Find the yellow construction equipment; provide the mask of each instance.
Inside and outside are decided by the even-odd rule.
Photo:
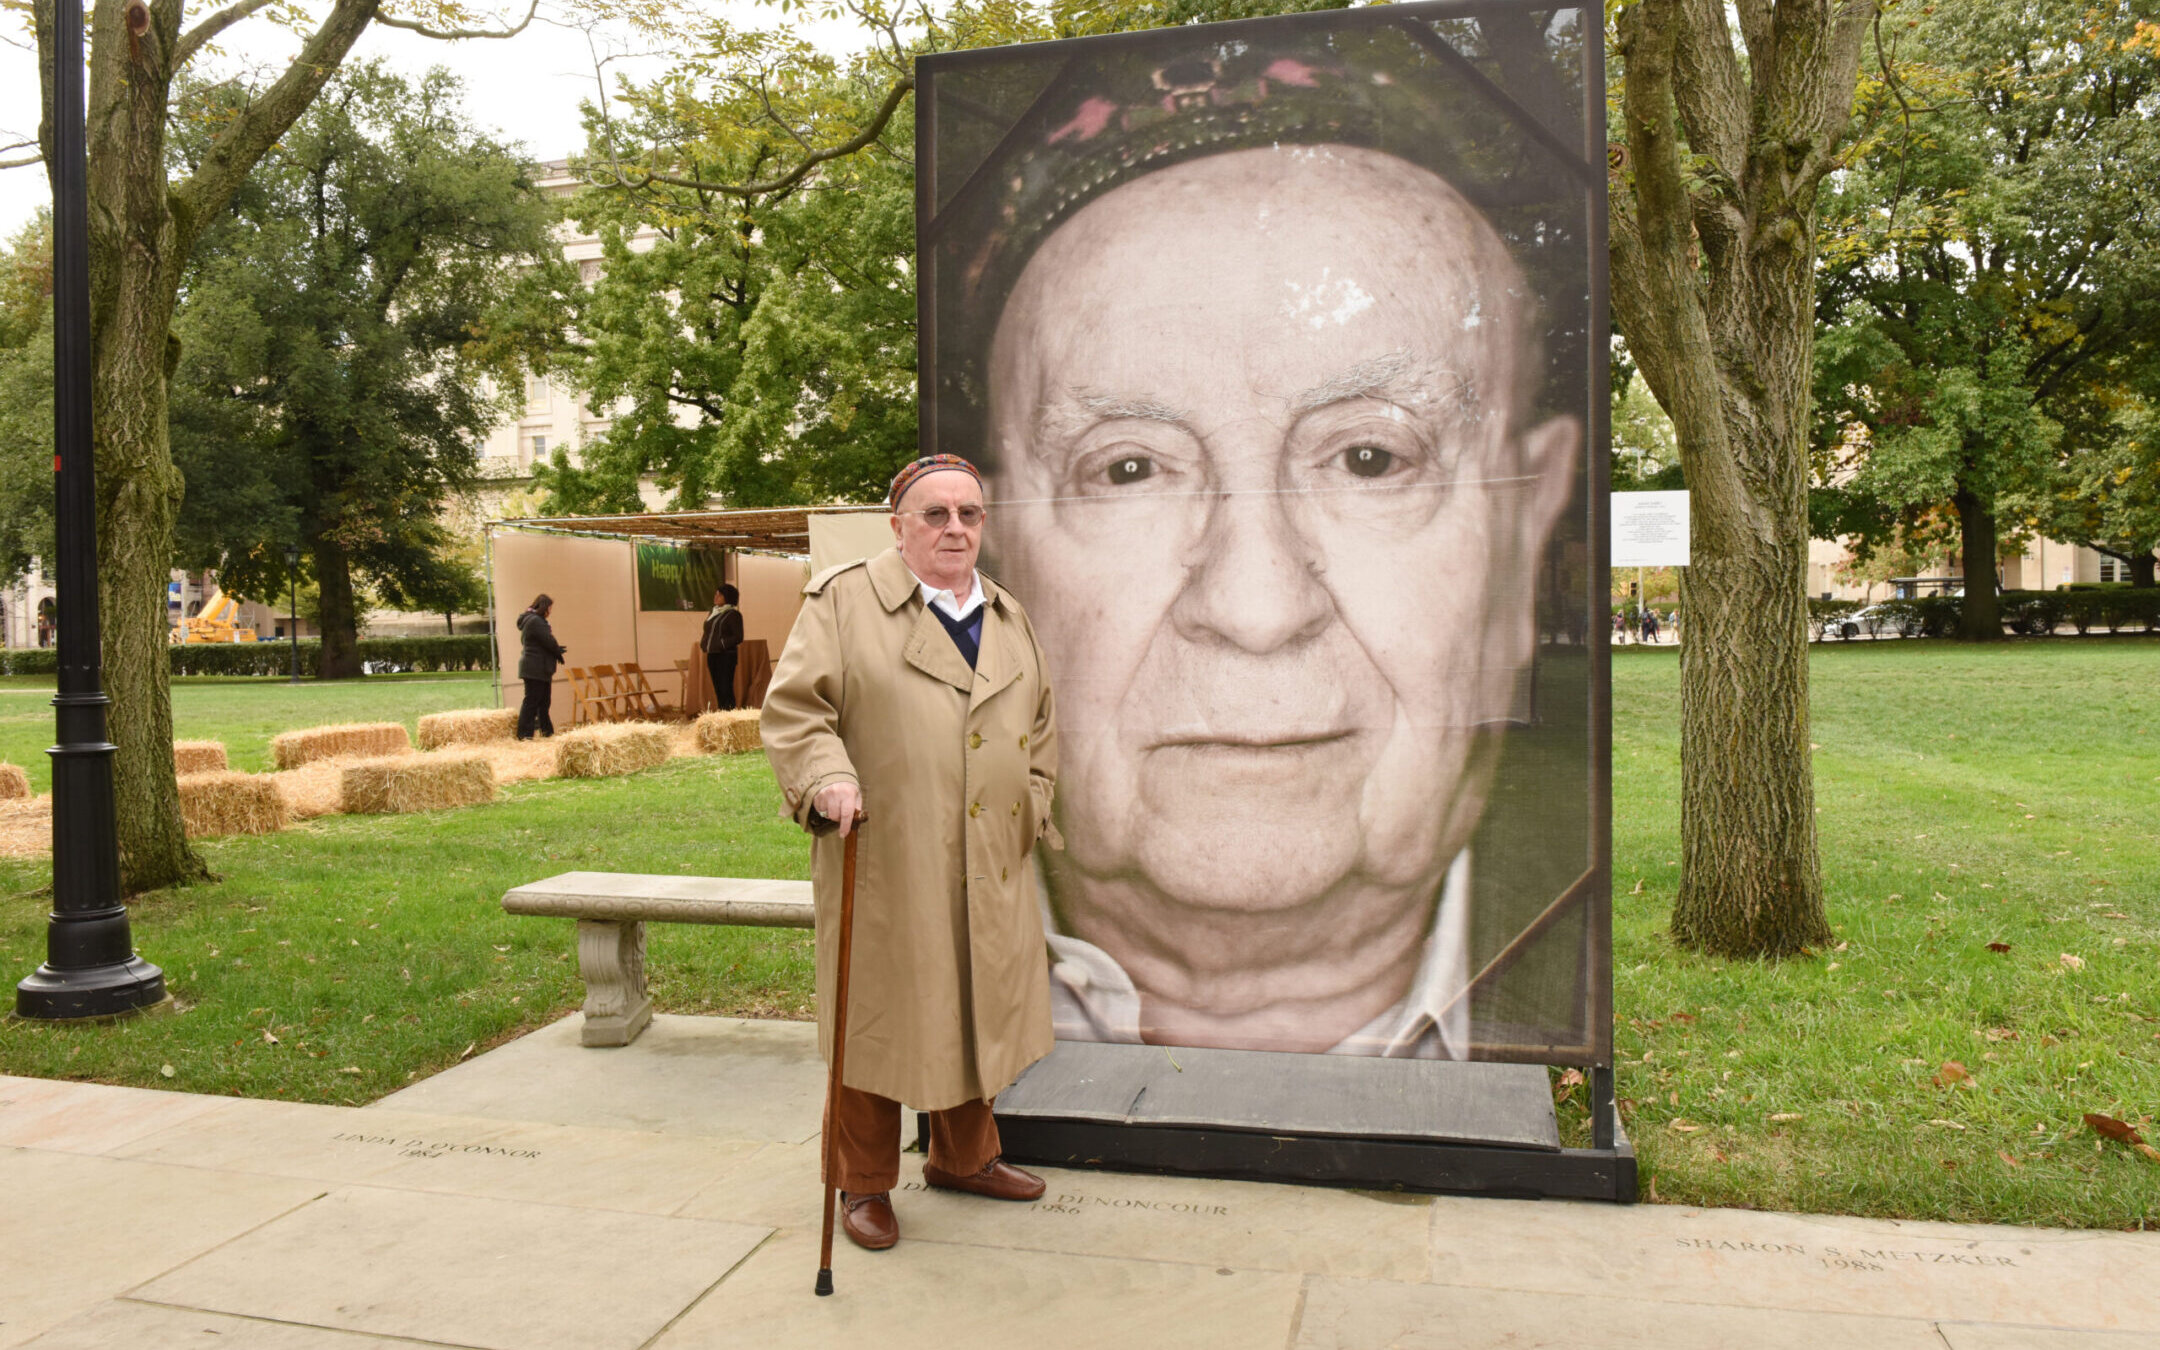
[[[218,589],[197,615],[184,619],[172,628],[170,638],[174,644],[253,642],[258,640],[255,630],[236,626],[235,619],[239,611],[238,601]]]

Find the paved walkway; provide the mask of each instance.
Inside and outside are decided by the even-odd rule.
[[[809,1026],[665,1017],[629,1049],[581,1050],[575,1016],[360,1110],[0,1077],[0,1349],[390,1350],[417,1345],[519,1350],[698,1350],[863,1346],[894,1350],[1228,1347],[1297,1350],[1518,1350],[1545,1346],[1595,1350],[2043,1350],[2160,1345],[2160,1237],[1863,1221],[1735,1211],[1393,1196],[1297,1187],[1052,1171],[1045,1201],[1030,1207],[922,1191],[912,1154],[897,1207],[907,1236],[891,1253],[837,1252],[835,1297],[813,1298],[817,1235],[816,1133],[822,1082]]]

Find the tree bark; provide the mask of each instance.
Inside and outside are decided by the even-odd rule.
[[[1952,498],[1960,521],[1960,551],[1965,592],[1960,607],[1959,639],[1966,641],[1983,642],[2002,640],[2003,635],[1997,586],[1999,546],[1997,525],[1992,508],[1975,493],[1960,484]]]
[[[349,555],[330,541],[318,538],[313,544],[313,555],[319,592],[320,641],[317,677],[321,679],[355,678],[363,674],[357,646],[358,614]]]
[[[2160,557],[2156,557],[2152,552],[2129,558],[2133,585],[2142,588],[2151,588],[2160,582]]]
[[[1818,854],[1809,756],[1806,492],[1813,333],[1816,192],[1849,119],[1860,44],[1873,3],[1801,0],[1737,6],[1749,56],[1744,69],[1718,0],[1640,0],[1618,12],[1623,117],[1631,167],[1612,192],[1613,312],[1647,381],[1675,424],[1691,495],[1692,562],[1682,581],[1689,633],[1682,647],[1682,879],[1672,921],[1675,938],[1702,951],[1735,956],[1791,955],[1829,938]]]
[[[203,226],[224,209],[246,175],[306,107],[371,20],[379,0],[339,0],[292,66],[224,129],[192,179],[168,183],[165,136],[174,77],[205,31],[182,39],[183,0],[96,0],[91,16],[87,115],[93,368],[93,431],[98,503],[97,538],[103,661],[115,753],[114,785],[123,889],[129,895],[204,878],[209,870],[185,840],[173,762],[165,595],[171,567],[172,526],[184,484],[170,457],[167,411],[168,383],[177,356],[170,330],[181,274]],[[44,101],[41,146],[52,155],[51,6],[35,5]]]

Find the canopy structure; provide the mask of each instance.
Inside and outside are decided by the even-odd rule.
[[[600,516],[526,518],[495,522],[498,528],[606,537],[802,555],[810,554],[811,516],[884,515],[889,509],[881,505],[865,506],[842,504],[826,506],[638,513]]]
[[[522,640],[515,619],[530,598],[543,592],[553,598],[552,628],[569,653],[553,690],[553,719],[562,728],[587,714],[572,680],[614,679],[625,666],[635,666],[659,692],[662,709],[687,714],[712,704],[711,690],[698,640],[717,583],[736,584],[746,631],[736,698],[755,704],[762,686],[752,687],[751,675],[776,661],[800,607],[802,588],[815,570],[881,551],[892,543],[887,509],[881,506],[829,506],[539,517],[492,521],[487,527],[493,630],[497,641],[501,703],[516,703],[522,696],[517,670]]]

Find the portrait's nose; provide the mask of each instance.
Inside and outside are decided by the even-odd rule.
[[[1223,493],[1214,500],[1210,521],[1187,561],[1188,575],[1173,609],[1173,620],[1184,637],[1197,642],[1223,642],[1256,654],[1268,653],[1318,634],[1331,620],[1334,602],[1311,566],[1315,553],[1301,537],[1287,514],[1288,498],[1271,490]]]

